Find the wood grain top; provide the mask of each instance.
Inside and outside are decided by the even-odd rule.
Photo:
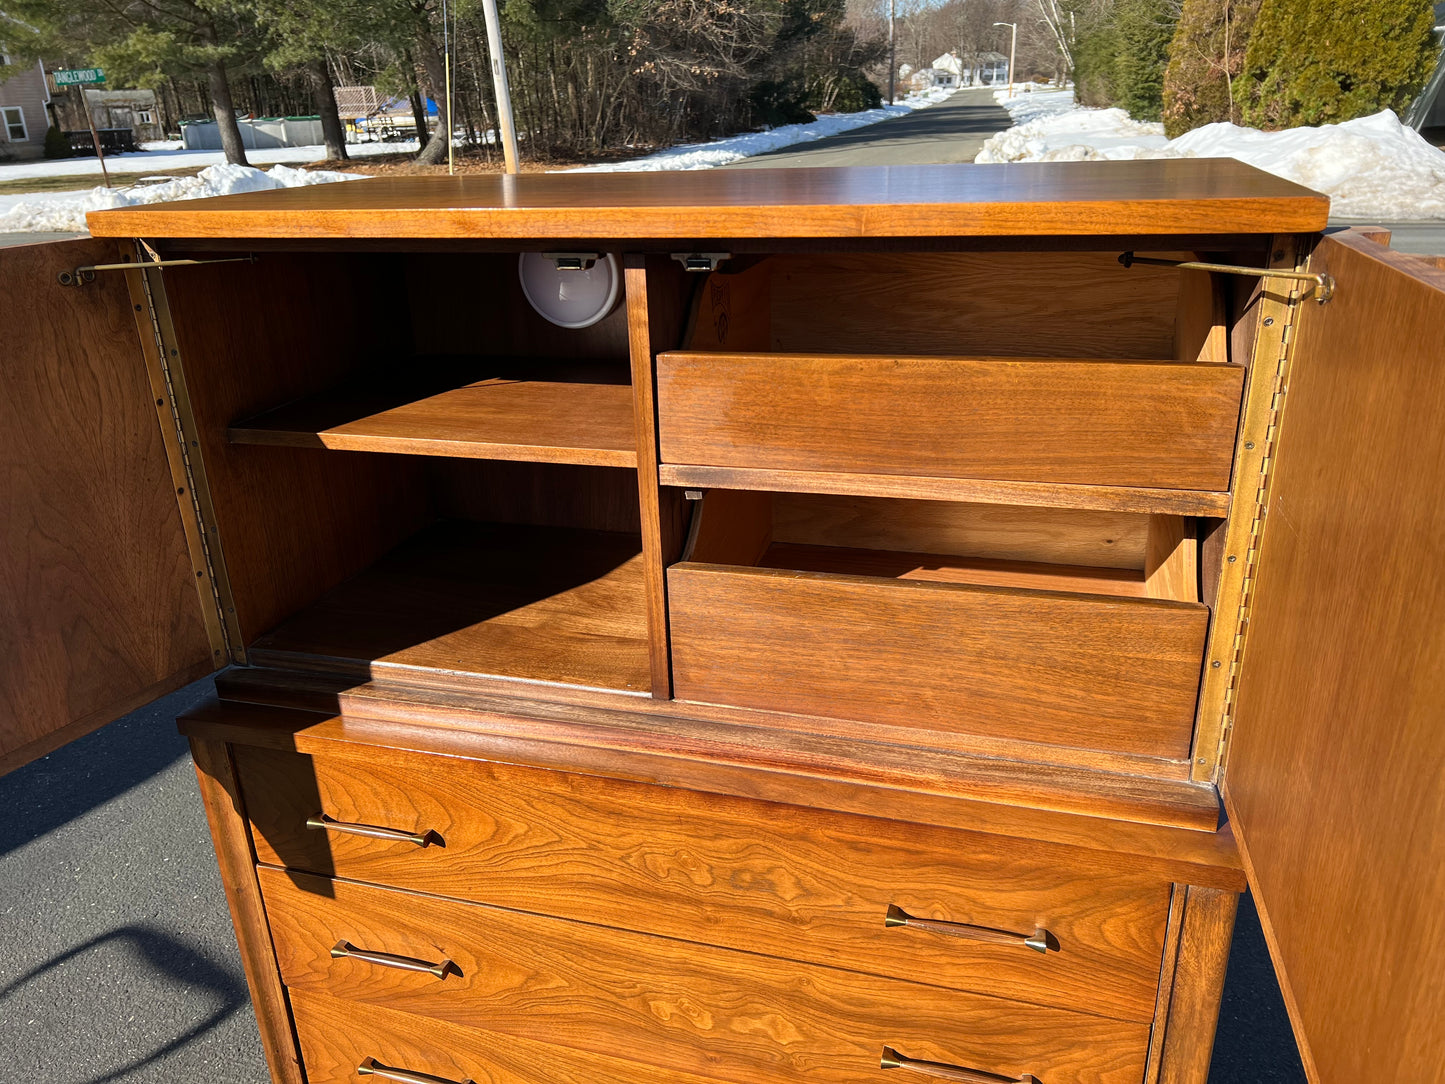
[[[514,238],[519,239],[830,238],[1295,232],[1317,232],[1327,224],[1328,197],[1230,159],[1177,159],[1152,161],[855,167],[617,174],[472,175],[453,177],[389,177],[92,212],[87,219],[94,236],[166,238]]]

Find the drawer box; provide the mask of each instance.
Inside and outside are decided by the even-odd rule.
[[[1141,876],[1103,873],[1089,853],[991,836],[654,786],[501,765],[461,764],[414,753],[379,763],[236,746],[235,756],[257,854],[266,863],[764,954],[907,979],[926,973],[933,985],[987,993],[1006,989],[1010,998],[1148,1021],[1153,1017],[1169,896],[1169,885]],[[1046,929],[1059,948],[1042,954],[1019,943],[991,943],[883,923],[891,905],[915,916],[1031,935]],[[305,827],[319,813],[341,822],[433,835],[429,846]]]
[[[679,699],[902,726],[935,732],[942,747],[956,734],[976,735],[1175,760],[1188,758],[1208,619],[1208,607],[1194,603],[823,572],[683,562],[670,567],[667,576],[675,696]]]
[[[875,1076],[885,1045],[911,1057],[1008,1075],[1091,1084],[1137,1084],[1143,1074],[1150,1026],[752,954],[265,868],[258,871],[283,980],[293,991],[379,1005],[508,1037],[517,1037],[744,1084],[810,1081],[850,1084]],[[434,965],[442,974],[396,969],[396,957]],[[390,954],[390,965],[357,954]]]
[[[657,356],[659,449],[665,464],[801,471],[940,477],[1211,491],[1228,490],[1244,370],[1228,365],[1164,362],[668,352]]]

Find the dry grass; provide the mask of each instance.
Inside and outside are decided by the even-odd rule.
[[[98,174],[75,174],[22,178],[4,180],[4,167],[0,165],[0,195],[7,194],[87,190],[104,185],[103,178]],[[203,165],[169,169],[158,169],[141,173],[111,173],[112,187],[120,187],[133,184],[141,177],[164,177],[169,178],[193,176],[200,172]]]

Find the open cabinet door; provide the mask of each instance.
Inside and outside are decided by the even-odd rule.
[[[1330,1083],[1439,1080],[1445,1061],[1445,271],[1348,233],[1322,242],[1309,268],[1334,275],[1338,288],[1328,305],[1304,301],[1280,429],[1223,787],[1310,1079]]]
[[[156,398],[149,381],[132,300],[123,273],[101,273],[83,287],[62,286],[56,278],[63,269],[117,260],[116,243],[88,239],[0,249],[0,297],[4,298],[0,353],[0,459],[3,463],[3,543],[0,547],[0,773],[14,768],[221,665],[200,607],[209,582],[190,557],[177,492],[162,435]]]

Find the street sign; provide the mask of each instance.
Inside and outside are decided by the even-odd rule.
[[[64,86],[93,83],[102,83],[106,82],[104,70],[96,67],[87,69],[59,70],[53,73],[54,81],[57,86]]]

